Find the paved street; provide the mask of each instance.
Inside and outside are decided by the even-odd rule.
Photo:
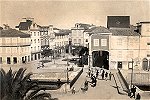
[[[87,76],[86,78],[87,73],[86,73],[88,70],[88,66],[85,66],[83,72],[79,78],[73,86],[76,90],[76,94],[71,94],[71,89],[69,92],[65,93],[64,90],[62,93],[61,89],[54,91],[49,91],[53,97],[59,98],[61,100],[72,100],[77,99],[75,100],[83,99],[81,100],[96,99],[122,99],[129,100],[130,98],[122,91],[121,86],[118,80],[117,81],[117,76],[115,75],[116,80],[119,87],[119,92],[120,90],[121,94],[118,94],[115,84],[114,80],[112,78],[111,82],[110,80],[104,81],[106,80],[98,80],[97,82],[97,86],[95,87],[94,88],[89,85],[89,87],[88,91],[84,93],[81,91],[81,87],[82,87],[86,79],[88,80]],[[27,68],[27,72],[31,72],[35,73],[48,71],[48,69],[54,69],[58,68],[63,67],[62,65],[66,66],[64,65],[68,62],[61,60],[65,58],[60,58],[55,61],[55,65],[53,61],[48,63],[45,63],[45,67],[43,68],[37,69],[37,67],[39,64],[39,60],[30,62],[26,64],[18,65],[16,67],[16,65],[2,66],[5,70],[9,70],[9,67],[11,66],[12,69],[15,70],[19,68],[19,66],[25,67]],[[150,92],[141,92],[142,99],[149,99]],[[115,70],[111,70],[113,71],[111,72],[115,74],[116,71]],[[76,69],[76,66],[72,64],[69,66],[74,66]],[[68,57],[71,58],[71,57],[72,56]],[[66,67],[63,68],[66,69]],[[131,100],[133,100],[132,98]]]

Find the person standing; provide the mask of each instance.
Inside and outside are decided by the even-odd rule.
[[[105,71],[103,69],[102,73],[101,77],[102,75],[102,79],[104,79],[104,77]]]
[[[75,94],[75,87],[73,87],[72,90],[72,94]]]
[[[109,73],[105,72],[105,80],[107,81],[108,74]]]
[[[141,98],[140,94],[138,93],[136,96],[135,100],[140,100]]]
[[[98,69],[97,71],[96,69],[96,79],[98,77],[99,73]]]
[[[109,79],[111,82],[111,77],[112,75],[110,71],[109,75]]]
[[[135,99],[136,88],[133,84],[133,88],[132,86],[131,90],[132,96],[131,94],[130,98],[134,97]]]

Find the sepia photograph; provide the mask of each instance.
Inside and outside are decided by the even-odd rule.
[[[150,0],[0,0],[0,100],[150,100]]]

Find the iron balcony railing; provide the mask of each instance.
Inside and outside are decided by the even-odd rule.
[[[0,43],[0,46],[22,46],[27,45],[31,45],[31,43],[30,42],[27,42],[23,43]]]

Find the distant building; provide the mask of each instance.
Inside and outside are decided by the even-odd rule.
[[[76,26],[71,29],[71,33],[72,45],[79,46],[84,46],[84,31],[89,29],[89,28],[93,26],[94,25],[80,23],[76,23],[75,25]]]
[[[40,26],[40,30],[41,40],[41,47],[42,51],[44,49],[54,49],[55,41],[54,43],[55,35],[53,31],[53,25],[48,25],[50,26]]]
[[[16,64],[23,63],[27,62],[31,60],[31,47],[30,49],[31,43],[31,38],[30,34],[27,34],[17,30],[10,28],[3,28],[5,29],[1,29],[0,36],[0,64]]]
[[[70,37],[71,31],[69,30],[61,30],[57,33],[55,33],[55,46],[60,49],[60,52],[68,52],[70,51],[67,51],[70,39]],[[64,50],[65,50],[66,51],[64,51]]]
[[[141,67],[142,65],[142,69],[145,70],[150,70],[150,21],[146,21],[148,22],[141,22],[137,23],[137,30],[136,30],[140,35],[140,42],[139,47],[140,51],[139,49],[139,53],[138,56],[139,54],[139,59],[137,61],[138,65],[139,63]]]
[[[17,30],[19,30],[26,33],[31,35],[31,60],[35,60],[40,59],[41,53],[41,42],[40,29],[39,25],[38,25],[35,23],[33,18],[22,18],[24,19],[20,22],[18,26],[15,27],[19,29]]]

